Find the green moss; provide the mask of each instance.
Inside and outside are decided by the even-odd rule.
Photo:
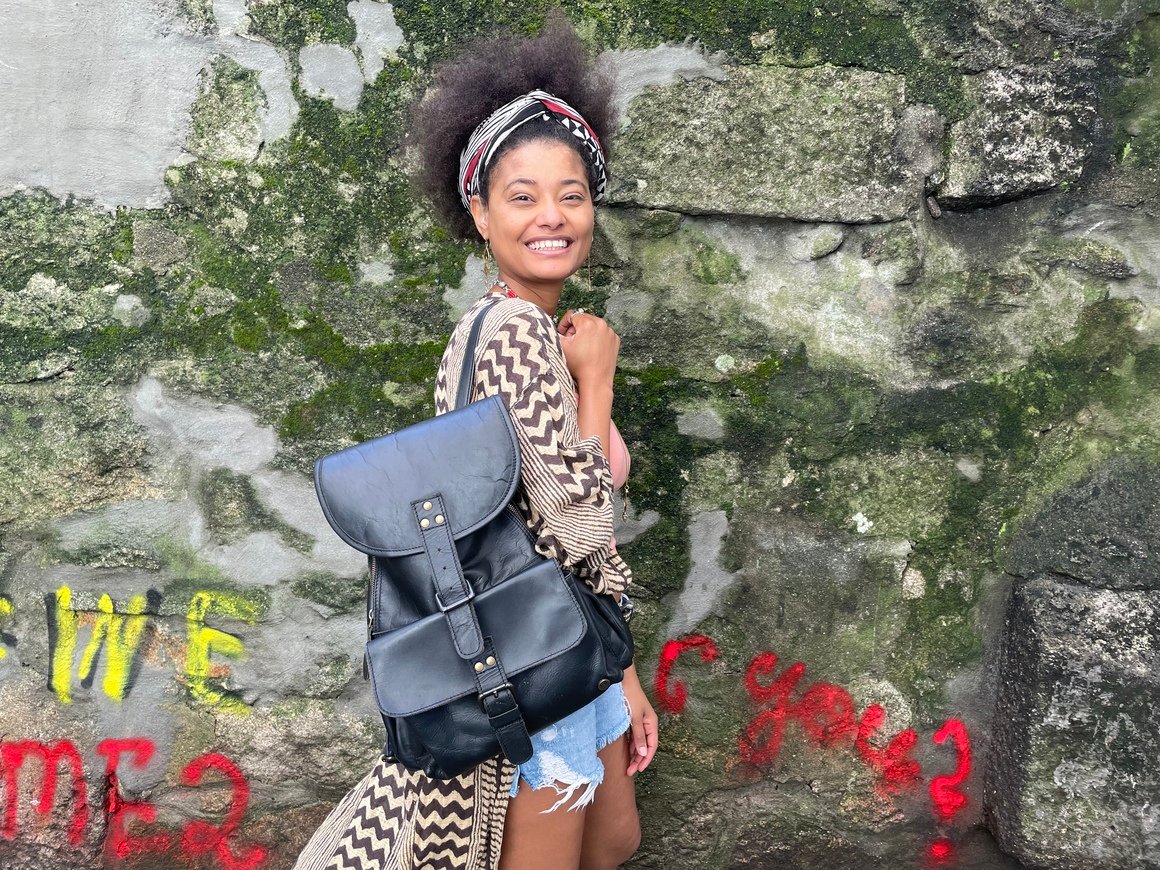
[[[364,603],[366,592],[366,581],[363,577],[345,578],[323,572],[311,572],[296,577],[291,583],[291,589],[297,596],[342,612],[354,610]]]
[[[964,25],[965,11],[933,0],[911,3],[905,15],[883,11],[882,5],[858,0],[790,0],[776,4],[760,0],[711,0],[697,5],[669,0],[620,0],[611,3],[572,0],[561,7],[599,45],[620,48],[652,47],[664,42],[679,43],[691,38],[712,51],[724,50],[735,59],[746,63],[761,60],[801,65],[835,64],[906,75],[910,98],[937,106],[951,121],[965,116],[967,109],[960,75],[951,63],[927,54],[911,35],[912,30],[935,27],[953,32]],[[422,62],[441,58],[458,49],[464,39],[495,30],[529,33],[539,31],[545,11],[558,5],[544,0],[498,7],[471,1],[433,5],[417,0],[401,0],[393,5],[398,22],[414,45],[422,45]]]
[[[269,510],[259,499],[252,482],[248,477],[235,474],[226,468],[216,468],[206,473],[199,482],[197,497],[203,509],[211,539],[218,544],[230,544],[255,531],[275,531],[285,544],[303,553],[310,553],[314,542],[312,538],[288,525]]]
[[[1133,30],[1119,63],[1123,83],[1119,91],[1111,96],[1108,105],[1116,124],[1114,149],[1121,167],[1130,170],[1160,170],[1160,8],[1156,8],[1151,15],[1142,18]]]
[[[927,717],[944,708],[943,685],[946,679],[958,669],[979,660],[982,653],[982,639],[976,627],[975,604],[963,596],[958,586],[950,584],[942,588],[928,581],[926,594],[921,598],[907,602],[905,630],[893,647],[886,671],[887,676],[914,702],[920,715]]]
[[[256,152],[260,134],[258,116],[260,102],[262,98],[256,71],[244,68],[230,58],[219,56],[212,63],[199,95],[192,108],[192,126],[186,147],[191,153],[203,156],[243,159]]]
[[[617,375],[613,416],[633,455],[633,469],[627,497],[637,511],[656,510],[661,517],[653,527],[622,549],[626,559],[633,569],[635,582],[656,599],[680,587],[691,566],[686,514],[682,497],[687,483],[687,472],[698,452],[689,439],[677,433],[675,405],[681,396],[691,396],[697,387],[690,382],[680,378],[674,369],[652,367],[632,376]]]
[[[318,42],[352,44],[356,35],[353,21],[346,14],[346,0],[272,0],[251,6],[248,11],[256,33],[285,48],[300,48],[306,44]]]
[[[187,22],[191,25],[193,29],[201,33],[208,33],[213,29],[214,23],[212,0],[181,0],[180,10]]]
[[[633,571],[635,584],[648,591],[649,595],[658,598],[666,594],[680,591],[691,567],[689,538],[687,528],[687,520],[684,515],[670,516],[663,515],[656,524],[633,541],[617,548]],[[634,482],[631,486],[631,498],[636,499],[637,488],[634,468]]]
[[[286,439],[316,441],[336,437],[363,441],[433,415],[434,411],[430,390],[424,391],[422,401],[414,405],[401,407],[384,394],[383,382],[433,384],[436,370],[444,348],[444,342],[380,345],[366,349],[351,348],[336,338],[328,326],[315,322],[299,334],[305,354],[320,360],[327,367],[333,369],[338,380],[316,392],[306,400],[294,403],[278,423],[279,434]]]
[[[774,354],[767,357],[758,363],[751,371],[735,377],[731,382],[732,386],[743,393],[751,405],[762,405],[768,401],[767,388],[771,378],[779,372],[788,361],[788,355],[783,356]],[[737,428],[744,428],[745,416],[734,417],[735,428],[734,436],[738,435]]]
[[[937,531],[946,520],[949,492],[961,475],[955,470],[953,460],[941,452],[926,450],[907,450],[892,453],[870,452],[843,455],[826,464],[815,479],[823,493],[811,503],[813,510],[826,517],[833,526],[855,530],[854,514],[859,514],[873,523],[873,533],[912,540],[922,539]]]
[[[690,272],[699,282],[710,286],[735,283],[743,279],[744,275],[737,257],[731,253],[706,241],[702,241],[693,247]]]
[[[1136,271],[1127,260],[1124,252],[1112,245],[1095,239],[1083,238],[1063,238],[1047,237],[1038,243],[1037,250],[1030,255],[1031,259],[1046,265],[1066,263],[1095,276],[1114,279],[1121,279],[1135,275]]]
[[[748,401],[726,415],[726,443],[755,460],[768,453],[768,442],[790,439],[796,456],[813,461],[824,460],[841,452],[843,444],[860,434],[878,414],[881,390],[871,380],[862,376],[811,369],[802,350],[793,355],[766,359],[757,371],[734,380]]]

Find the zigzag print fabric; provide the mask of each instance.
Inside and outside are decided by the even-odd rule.
[[[514,502],[536,538],[539,554],[559,561],[601,594],[624,591],[631,580],[631,570],[619,555],[611,551],[612,523],[612,478],[598,438],[581,439],[577,421],[577,397],[553,320],[541,308],[525,300],[502,298],[486,313],[480,332],[473,400],[500,393],[513,420],[521,451],[521,479]],[[463,316],[453,333],[438,370],[435,394],[437,414],[448,412],[456,392],[468,331],[480,307],[490,297],[483,297]]]
[[[343,798],[318,829],[297,860],[295,870],[491,870],[498,866],[509,790],[514,768],[497,760],[488,761],[470,773],[451,780],[437,780],[382,759],[372,771]]]
[[[472,400],[500,393],[511,415],[521,450],[521,481],[514,501],[537,540],[536,550],[570,568],[598,592],[622,591],[631,580],[631,570],[609,547],[612,531],[612,478],[598,438],[580,439],[577,418],[577,397],[553,321],[543,310],[525,300],[503,298],[489,309],[481,326]],[[495,758],[454,780],[437,780],[384,760],[345,796],[317,830],[295,864],[297,870],[497,870],[514,766]],[[437,373],[435,395],[437,414],[446,413],[456,392],[467,335],[485,296],[464,315],[452,334]]]

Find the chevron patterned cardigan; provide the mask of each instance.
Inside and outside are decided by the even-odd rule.
[[[552,318],[536,305],[520,299],[502,298],[490,308],[481,327],[473,399],[501,393],[510,412],[521,449],[521,480],[514,501],[537,540],[536,548],[542,555],[558,560],[600,592],[622,592],[631,580],[631,570],[611,548],[612,524],[611,474],[597,438],[579,438],[576,392]],[[295,863],[295,870],[494,870],[498,865],[509,793],[515,769],[507,760],[493,759],[452,780],[436,780],[384,759],[342,799],[316,832]],[[435,392],[436,412],[446,413],[457,390],[468,332],[483,303],[492,297],[487,294],[470,308],[454,329],[438,369]]]

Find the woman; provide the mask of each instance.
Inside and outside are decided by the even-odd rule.
[[[626,473],[627,455],[610,418],[619,337],[600,317],[577,310],[556,314],[564,282],[586,263],[592,243],[595,203],[603,197],[606,181],[602,140],[610,125],[610,84],[590,69],[581,43],[563,18],[555,18],[536,39],[500,38],[482,42],[438,70],[432,94],[417,106],[412,142],[422,162],[424,183],[447,224],[464,238],[477,233],[494,257],[498,274],[455,328],[439,368],[435,394],[437,413],[446,413],[457,390],[467,332],[482,306],[490,304],[479,335],[473,398],[502,394],[521,444],[521,482],[515,501],[544,556],[554,557],[597,590],[620,599],[632,576],[611,538],[613,472]],[[650,764],[657,747],[657,719],[632,666],[620,686],[613,686],[593,703],[533,737],[533,758],[517,768],[498,758],[454,780],[438,781],[385,761],[334,811],[300,857],[297,869],[451,867],[487,870],[612,870],[630,857],[640,841],[633,776]],[[619,456],[621,468],[610,469],[609,455]]]

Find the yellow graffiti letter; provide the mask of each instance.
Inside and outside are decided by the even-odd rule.
[[[13,611],[13,607],[11,601],[4,597],[0,597],[0,617],[11,615]],[[7,655],[7,650],[0,644],[0,660],[4,659]]]
[[[149,616],[146,612],[147,596],[137,594],[131,598],[124,614],[117,612],[109,595],[103,594],[99,600],[97,616],[78,668],[77,676],[85,686],[91,685],[100,652],[103,644],[107,654],[102,689],[111,699],[122,701],[129,690],[133,663]],[[72,668],[77,642],[80,617],[72,607],[71,590],[63,585],[49,601],[50,641],[52,656],[50,684],[62,703],[71,703]]]
[[[192,596],[187,615],[187,652],[185,666],[185,675],[192,695],[202,702],[233,713],[244,714],[249,712],[249,707],[243,702],[214,687],[210,681],[212,667],[210,655],[214,653],[236,660],[244,656],[244,645],[239,638],[206,625],[205,618],[211,610],[253,625],[259,614],[258,606],[240,596],[224,592],[201,591]]]
[[[86,686],[91,682],[102,641],[106,641],[107,657],[102,688],[109,697],[116,700],[123,700],[128,690],[132,666],[142,634],[147,624],[145,595],[135,595],[129,600],[125,615],[114,612],[114,605],[109,595],[103,593],[98,604],[98,615],[89,641],[83,654],[78,670],[78,676]]]
[[[49,639],[51,651],[51,666],[50,685],[62,703],[71,703],[71,672],[77,636],[77,615],[71,608],[71,590],[66,586],[61,586],[48,602],[49,630]]]

